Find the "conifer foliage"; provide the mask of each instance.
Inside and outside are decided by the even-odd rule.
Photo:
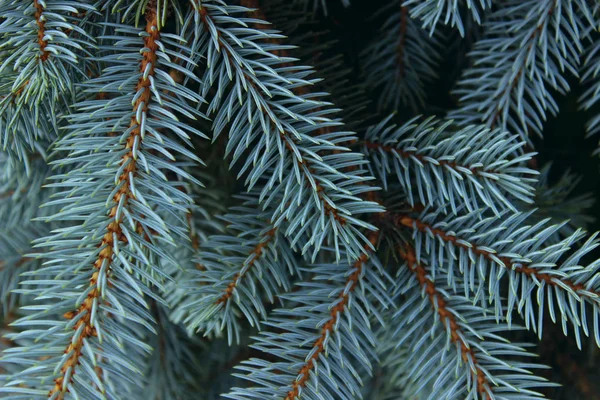
[[[548,323],[554,323],[581,348],[592,342],[600,348],[600,264],[597,234],[584,231],[593,197],[573,194],[579,179],[567,172],[558,181],[550,176],[550,164],[539,166],[535,151],[549,117],[560,113],[559,100],[580,85],[576,100],[588,124],[579,134],[597,134],[600,124],[600,6],[594,0],[416,0],[354,1],[214,0],[0,0],[0,395],[8,399],[382,399],[542,399],[557,385],[542,373],[548,367],[537,361],[529,330],[542,338]],[[323,23],[356,7],[369,8],[377,29],[366,29],[350,55]],[[452,77],[453,106],[430,102],[436,83]]]

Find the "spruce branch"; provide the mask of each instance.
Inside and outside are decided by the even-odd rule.
[[[290,290],[290,276],[300,274],[297,258],[280,229],[268,219],[272,211],[259,212],[257,194],[249,196],[243,197],[244,203],[240,206],[233,207],[223,219],[227,224],[227,235],[219,234],[210,236],[208,241],[201,247],[199,254],[199,262],[205,269],[193,270],[187,275],[186,296],[177,314],[190,330],[201,330],[205,335],[212,334],[219,335],[223,330],[227,335],[229,343],[235,342],[239,343],[241,327],[238,320],[242,316],[254,327],[260,328],[260,321],[267,318],[267,312],[263,304],[263,299],[273,304],[276,296]]]
[[[585,0],[497,0],[415,0],[382,2],[380,40],[371,42],[360,3],[347,10],[330,6],[331,16],[320,20],[284,0],[102,0],[94,3],[65,0],[7,0],[0,4],[0,332],[0,396],[12,399],[131,399],[202,398],[313,400],[390,399],[538,399],[554,385],[531,373],[542,367],[529,361],[528,344],[510,343],[532,335],[516,332],[515,312],[540,336],[552,320],[581,347],[581,331],[600,345],[600,261],[591,257],[598,246],[597,234],[589,237],[579,226],[592,221],[584,213],[591,199],[574,195],[576,175],[568,173],[553,183],[547,165],[538,173],[531,169],[531,132],[540,133],[547,113],[557,110],[553,91],[568,93],[567,76],[578,71],[586,88],[579,104],[593,119],[596,105],[595,46],[599,7]],[[371,128],[364,87],[374,88],[370,96],[379,106],[430,110],[438,77],[452,83],[455,71],[440,71],[461,59],[464,48],[442,51],[445,36],[478,32],[470,64],[457,86],[461,107],[450,114],[456,119],[417,118],[394,125],[390,116]],[[363,79],[357,75],[361,62],[373,76]]]
[[[557,311],[566,335],[568,322],[573,327],[577,343],[581,346],[580,332],[581,328],[587,337],[590,333],[586,316],[586,304],[590,306],[594,316],[594,321],[591,331],[600,347],[600,326],[598,322],[600,291],[597,273],[600,263],[595,261],[585,267],[579,264],[579,260],[599,245],[594,234],[575,250],[568,253],[585,235],[580,231],[555,244],[546,245],[547,238],[559,230],[561,225],[548,225],[546,220],[532,226],[523,225],[529,215],[520,213],[481,219],[468,215],[445,215],[427,211],[416,217],[391,213],[387,217],[392,225],[412,229],[419,260],[428,259],[431,265],[440,265],[447,269],[447,284],[458,291],[457,277],[464,279],[464,296],[480,301],[483,308],[488,302],[494,302],[496,318],[503,317],[500,284],[501,278],[507,274],[509,290],[506,319],[510,326],[512,312],[515,308],[524,319],[526,327],[534,329],[541,337],[544,305],[547,305],[551,320],[556,322]],[[431,273],[436,276],[435,270]]]
[[[60,140],[55,149],[70,152],[69,158],[60,162],[74,167],[72,171],[53,177],[55,187],[68,187],[53,204],[65,207],[47,220],[82,221],[72,226],[57,230],[39,242],[39,246],[47,247],[48,263],[33,273],[57,276],[55,280],[26,281],[21,283],[41,287],[29,292],[57,299],[56,304],[31,306],[32,313],[14,323],[20,326],[50,326],[44,330],[30,329],[16,335],[20,339],[34,338],[43,331],[41,343],[13,349],[6,359],[28,366],[15,378],[31,385],[24,388],[9,385],[0,391],[35,396],[46,394],[52,399],[62,399],[69,393],[91,398],[113,396],[127,386],[127,373],[139,373],[144,353],[150,349],[141,340],[146,329],[153,331],[144,296],[156,298],[147,285],[161,287],[166,274],[158,266],[176,262],[164,250],[165,243],[174,243],[173,236],[184,237],[183,218],[177,216],[189,209],[190,199],[179,189],[180,183],[168,182],[165,175],[172,173],[195,181],[180,168],[177,162],[165,163],[157,154],[174,161],[173,151],[197,161],[195,156],[161,132],[163,128],[187,141],[188,133],[203,135],[181,122],[168,108],[192,118],[198,113],[186,103],[190,99],[201,101],[198,97],[172,81],[161,68],[173,66],[168,54],[184,56],[175,44],[178,38],[160,32],[152,3],[145,12],[146,25],[144,31],[117,24],[106,40],[119,40],[122,66],[107,67],[99,78],[89,80],[86,85],[93,92],[109,92],[109,98],[85,100],[78,104],[79,114],[71,114],[71,131]],[[100,47],[107,55],[101,55],[100,61],[114,58],[115,46]],[[97,367],[110,372],[109,383],[102,382],[95,372]],[[37,380],[49,377],[55,380],[50,388]],[[41,355],[48,357],[40,366],[33,360]],[[62,312],[67,321],[60,321],[51,316]],[[46,349],[47,343],[54,343],[51,352]],[[129,74],[123,86],[122,75]],[[168,46],[177,48],[176,54]],[[124,353],[124,340],[128,345]]]
[[[466,386],[487,400],[491,398],[492,391],[488,379],[479,364],[476,350],[469,345],[455,315],[448,310],[446,301],[436,288],[435,283],[429,278],[426,270],[422,265],[418,263],[415,251],[412,247],[407,246],[403,249],[401,246],[398,251],[400,258],[404,260],[408,268],[414,275],[419,285],[428,298],[430,303],[437,313],[445,329],[449,334],[451,343],[456,345],[459,356],[465,364],[470,366]]]
[[[376,14],[390,14],[381,27],[379,36],[363,51],[365,78],[368,86],[379,91],[377,109],[391,111],[407,106],[414,113],[424,109],[425,103],[425,85],[439,78],[436,69],[441,62],[441,41],[438,34],[429,34],[424,30],[408,15],[410,9],[406,4],[396,0],[392,0]]]
[[[287,220],[290,227],[285,233],[293,241],[298,239],[296,226],[306,225],[311,238],[303,252],[313,247],[313,259],[323,243],[331,242],[345,250],[352,259],[358,257],[363,250],[363,244],[369,242],[360,230],[375,228],[354,215],[382,211],[375,205],[361,200],[356,196],[362,190],[361,183],[372,179],[363,168],[342,174],[341,169],[348,164],[363,165],[365,161],[360,154],[352,152],[341,145],[355,139],[350,133],[338,130],[324,134],[316,134],[320,128],[340,126],[339,122],[329,119],[328,115],[335,111],[327,103],[318,100],[319,94],[295,95],[293,89],[314,84],[307,77],[311,72],[309,67],[285,65],[296,59],[277,57],[272,51],[286,50],[288,46],[272,43],[282,35],[247,27],[255,20],[236,16],[248,9],[229,6],[219,1],[210,1],[200,4],[199,17],[210,39],[204,42],[208,56],[208,67],[203,77],[203,82],[217,83],[217,94],[209,103],[208,114],[216,113],[213,129],[216,138],[229,123],[229,141],[226,154],[232,154],[232,163],[236,163],[249,144],[254,143],[239,174],[248,173],[245,183],[250,189],[263,179],[261,199],[268,203],[275,196],[283,195],[281,206],[276,208],[272,219],[277,226]],[[203,85],[203,95],[207,95],[211,85]],[[336,154],[319,156],[324,150]]]
[[[449,117],[465,124],[482,123],[491,128],[498,127],[520,135],[523,140],[531,144],[530,131],[540,136],[547,113],[554,115],[558,112],[558,106],[551,93],[551,88],[563,95],[570,90],[566,77],[567,72],[576,75],[583,47],[582,43],[585,21],[592,21],[589,5],[583,0],[550,0],[536,1],[508,0],[500,3],[484,25],[485,31],[484,37],[476,43],[469,57],[476,61],[465,71],[454,92],[461,99],[459,108],[449,113]]]
[[[411,356],[402,367],[408,378],[415,382],[408,385],[413,396],[417,396],[423,391],[429,389],[428,399],[460,398],[489,400],[496,399],[536,399],[544,397],[534,389],[554,385],[531,374],[530,369],[543,367],[536,364],[513,360],[509,361],[505,358],[532,356],[518,345],[510,343],[495,333],[509,327],[484,314],[484,310],[474,305],[469,299],[451,294],[451,288],[445,287],[443,276],[436,279],[432,276],[430,267],[419,261],[415,250],[411,245],[399,246],[398,253],[401,259],[405,261],[406,269],[400,272],[398,280],[399,293],[404,294],[405,300],[393,317],[396,323],[396,346],[409,346]]]
[[[417,202],[426,205],[444,207],[449,204],[453,212],[463,205],[470,213],[484,206],[491,208],[497,215],[506,209],[516,211],[515,199],[528,203],[532,203],[534,178],[538,173],[527,167],[527,161],[531,159],[531,154],[510,157],[525,145],[507,132],[491,131],[480,126],[470,126],[452,133],[451,121],[444,122],[431,118],[420,121],[417,117],[398,127],[390,122],[391,116],[367,130],[362,146],[363,151],[371,160],[369,166],[373,174],[378,177],[386,191],[390,180],[389,175],[395,175],[412,206]]]
[[[138,80],[137,89],[141,94],[134,104],[133,109],[136,114],[142,117],[131,118],[130,133],[125,145],[126,151],[120,162],[123,169],[117,180],[117,190],[113,198],[114,204],[109,212],[110,221],[99,247],[101,249],[94,264],[95,271],[92,275],[89,286],[91,290],[76,311],[65,315],[66,319],[76,320],[74,328],[76,333],[65,351],[68,356],[66,360],[61,360],[61,375],[55,381],[55,385],[48,396],[57,400],[62,399],[70,384],[80,357],[85,339],[98,336],[93,319],[101,303],[102,290],[105,290],[102,283],[107,281],[111,275],[112,265],[116,257],[118,242],[127,243],[127,238],[120,225],[123,208],[127,207],[131,198],[135,196],[132,192],[132,181],[137,168],[137,151],[142,133],[141,124],[150,107],[151,93],[151,82],[149,78],[154,76],[154,67],[157,61],[156,52],[158,48],[159,33],[156,13],[152,10],[146,14],[146,35],[144,39],[144,46],[148,49],[144,54],[139,70],[145,75]],[[142,226],[138,225],[138,234],[142,230]]]
[[[482,24],[485,13],[492,8],[492,0],[403,0],[403,6],[410,8],[410,17],[421,20],[424,29],[429,29],[430,35],[433,35],[438,24],[448,25],[452,27],[456,27],[461,36],[465,37],[465,18],[471,18],[478,24]]]
[[[256,385],[249,388],[236,388],[225,397],[236,399],[247,399],[259,397],[280,397],[286,400],[328,398],[352,399],[359,395],[361,380],[357,366],[370,370],[370,360],[374,358],[373,348],[375,341],[371,328],[371,317],[381,322],[378,309],[389,307],[389,299],[385,285],[387,279],[380,262],[374,254],[364,254],[349,267],[338,264],[313,265],[306,271],[315,274],[311,282],[300,282],[297,290],[281,296],[287,302],[297,305],[292,308],[276,310],[265,324],[275,331],[263,331],[252,346],[267,355],[275,356],[278,361],[270,362],[265,359],[253,358],[242,363],[238,368],[246,373],[240,377]],[[369,234],[372,246],[376,246],[380,237],[376,231]],[[290,348],[296,348],[300,344],[302,348],[290,352]]]
[[[5,77],[0,84],[0,127],[2,131],[0,138],[0,148],[21,160],[27,159],[27,153],[34,151],[43,153],[49,142],[58,136],[57,112],[65,112],[74,93],[74,84],[85,78],[85,72],[79,60],[79,55],[86,56],[95,45],[90,35],[81,27],[77,25],[77,17],[80,13],[94,10],[93,6],[85,2],[76,2],[65,0],[34,0],[30,2],[16,1],[6,1],[0,4],[0,14],[4,18],[0,26],[0,35],[4,39],[0,47],[0,76]]]

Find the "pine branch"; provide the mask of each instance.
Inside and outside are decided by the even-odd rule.
[[[208,113],[216,112],[213,128],[216,138],[229,123],[229,141],[226,154],[232,154],[232,163],[236,163],[251,142],[253,146],[239,174],[248,173],[245,183],[250,189],[261,181],[261,199],[267,202],[275,196],[282,195],[283,200],[271,218],[277,226],[287,220],[290,227],[285,233],[293,241],[298,239],[298,225],[305,225],[311,239],[303,251],[313,248],[313,258],[323,243],[334,243],[336,250],[340,245],[352,259],[358,257],[363,250],[363,244],[369,242],[360,230],[375,228],[354,216],[382,211],[375,205],[361,200],[356,195],[363,190],[362,183],[371,179],[362,169],[346,173],[339,172],[348,164],[361,165],[365,163],[360,154],[351,152],[340,145],[354,140],[350,133],[339,131],[314,136],[319,128],[337,127],[340,123],[327,118],[333,111],[328,104],[318,100],[319,94],[294,95],[294,88],[312,85],[312,81],[304,78],[312,71],[306,67],[285,67],[285,63],[296,60],[275,56],[273,50],[287,50],[287,46],[273,44],[273,39],[280,39],[281,35],[258,30],[248,27],[254,20],[234,15],[249,11],[241,7],[233,7],[216,0],[203,3],[199,9],[199,17],[210,40],[205,40],[202,52],[208,54],[208,67],[203,77],[204,82],[212,83],[217,80],[216,94],[209,104]],[[203,85],[203,94],[207,94],[211,85]],[[318,155],[324,151],[335,153],[325,156]],[[230,79],[215,79],[220,76]]]
[[[525,145],[506,132],[496,130],[492,131],[472,125],[452,133],[451,122],[442,122],[433,118],[425,119],[417,125],[418,119],[414,119],[399,127],[389,123],[391,116],[369,129],[362,144],[362,152],[370,156],[372,173],[379,178],[384,188],[388,189],[390,175],[395,175],[410,204],[415,205],[417,201],[425,205],[445,207],[449,204],[454,213],[461,206],[472,212],[484,206],[490,208],[497,215],[506,209],[516,211],[515,199],[527,203],[532,203],[534,177],[537,173],[527,167],[527,161],[531,159],[531,154],[510,157]]]
[[[85,2],[75,2],[64,0],[32,0],[31,2],[15,1],[5,1],[0,6],[0,14],[5,18],[0,25],[0,35],[4,39],[0,47],[0,76],[9,78],[0,84],[0,126],[3,132],[0,136],[0,148],[21,160],[27,158],[26,153],[36,150],[43,152],[44,148],[39,142],[49,142],[58,136],[56,114],[66,109],[70,97],[74,92],[74,83],[84,78],[86,74],[79,63],[78,53],[87,56],[94,45],[94,41],[81,27],[77,26],[77,17],[80,12],[89,12],[94,8]]]
[[[190,200],[179,188],[180,184],[167,181],[165,172],[179,175],[196,182],[183,172],[177,162],[167,164],[155,154],[161,154],[174,161],[173,151],[197,161],[189,151],[159,131],[165,129],[187,141],[187,132],[202,135],[178,120],[166,107],[193,118],[196,113],[186,102],[190,99],[199,102],[199,98],[170,80],[162,67],[173,67],[168,55],[183,56],[176,37],[159,32],[157,16],[150,4],[145,12],[146,27],[144,32],[122,25],[115,25],[115,35],[105,39],[119,41],[118,47],[106,46],[100,60],[114,59],[114,50],[120,52],[120,65],[106,68],[101,77],[89,81],[86,85],[93,92],[108,92],[110,99],[83,100],[78,106],[81,113],[70,115],[71,131],[60,140],[56,151],[70,151],[69,157],[60,162],[74,167],[71,172],[54,177],[57,187],[70,187],[51,203],[65,207],[49,220],[78,221],[82,222],[57,231],[40,242],[40,246],[48,247],[46,267],[35,270],[35,275],[56,275],[54,280],[37,280],[22,282],[39,288],[28,292],[56,299],[54,304],[45,303],[23,308],[33,312],[15,323],[20,326],[36,326],[15,336],[20,339],[42,337],[40,343],[17,348],[7,357],[8,362],[15,362],[27,368],[14,378],[27,384],[26,388],[7,386],[0,391],[34,396],[47,395],[52,399],[63,399],[67,392],[88,398],[115,397],[129,385],[127,374],[138,373],[147,346],[141,340],[147,329],[151,331],[152,316],[148,314],[143,296],[155,297],[147,285],[160,286],[165,277],[159,264],[176,262],[163,250],[166,243],[174,243],[173,236],[186,237],[183,218],[175,217],[181,226],[165,223],[165,219],[182,214],[189,208]],[[95,366],[110,372],[109,383],[101,382],[95,372]],[[40,378],[54,378],[53,386],[40,385]],[[61,312],[68,321],[60,321],[53,316]],[[39,365],[35,358],[48,357]],[[48,343],[54,343],[51,352],[47,348]],[[168,46],[176,48],[179,53],[174,53]]]
[[[454,92],[460,97],[461,107],[449,113],[449,117],[467,125],[482,122],[490,128],[499,127],[521,136],[522,140],[530,142],[530,132],[540,135],[548,112],[554,116],[558,111],[558,107],[550,92],[551,88],[563,95],[570,90],[566,77],[567,71],[576,75],[580,56],[583,50],[581,40],[586,24],[592,21],[590,10],[585,0],[534,0],[528,1],[508,0],[501,3],[484,25],[486,32],[470,54],[473,66],[465,71]]]
[[[256,386],[248,388],[236,388],[225,397],[236,399],[247,399],[259,397],[276,397],[291,400],[299,398],[308,399],[327,398],[352,399],[360,393],[361,380],[354,365],[359,365],[370,370],[370,359],[374,358],[373,349],[375,339],[371,331],[369,313],[379,322],[378,309],[387,307],[388,300],[383,267],[374,255],[370,257],[365,254],[351,265],[350,271],[340,264],[314,265],[307,271],[315,274],[311,282],[299,283],[299,290],[282,296],[287,302],[299,304],[293,308],[276,310],[265,324],[276,332],[263,331],[252,346],[267,355],[272,355],[281,361],[271,362],[255,358],[242,363],[238,368],[248,374],[240,376]],[[377,244],[379,234],[371,232],[370,239],[373,246]],[[299,343],[301,348],[291,352]]]
[[[411,356],[402,367],[412,382],[411,395],[415,396],[429,385],[430,392],[427,398],[432,399],[458,398],[491,400],[496,399],[537,399],[544,397],[533,389],[553,385],[531,374],[530,369],[543,366],[512,360],[506,360],[507,357],[521,357],[528,356],[524,349],[501,338],[496,332],[509,328],[486,315],[484,310],[474,305],[469,299],[450,294],[444,287],[442,278],[435,279],[426,265],[419,261],[415,249],[409,245],[398,248],[399,255],[406,263],[406,270],[400,273],[398,284],[400,293],[404,294],[405,300],[395,315],[396,325],[396,346],[409,346]],[[452,376],[452,369],[457,376]],[[427,302],[431,307],[426,307]]]
[[[511,324],[511,314],[515,307],[524,320],[527,328],[532,327],[541,337],[543,308],[546,303],[552,320],[556,322],[557,307],[564,333],[567,334],[567,322],[573,327],[577,343],[581,345],[580,328],[588,336],[590,331],[586,317],[586,303],[593,310],[594,320],[592,332],[600,346],[600,326],[597,318],[600,313],[600,290],[597,273],[600,264],[597,260],[586,266],[580,266],[579,260],[598,246],[595,234],[564,259],[560,260],[585,236],[580,230],[556,244],[546,245],[547,238],[559,230],[560,226],[547,224],[546,220],[534,226],[523,226],[528,214],[515,214],[481,219],[477,216],[463,215],[445,215],[426,211],[417,217],[390,213],[387,217],[392,224],[399,229],[412,229],[418,260],[428,259],[431,265],[443,265],[447,270],[448,285],[458,291],[456,277],[464,277],[464,296],[480,302],[482,307],[487,307],[488,300],[494,304],[496,319],[502,316],[500,281],[504,275],[508,275],[508,290],[507,323]],[[431,273],[436,276],[435,268]],[[534,291],[536,304],[533,298]]]
[[[567,93],[567,74],[580,72],[585,88],[580,105],[595,118],[595,66],[599,6],[585,0],[497,0],[419,0],[387,2],[380,39],[364,53],[371,76],[357,85],[360,47],[370,42],[367,24],[342,26],[368,8],[341,11],[319,22],[314,15],[294,8],[297,3],[326,5],[324,1],[240,0],[103,0],[94,3],[65,0],[7,0],[0,4],[0,326],[0,397],[11,399],[132,399],[205,398],[311,400],[390,399],[540,399],[538,391],[553,385],[530,373],[541,366],[528,361],[527,345],[507,341],[527,334],[512,334],[514,311],[540,336],[545,322],[555,321],[581,345],[581,332],[600,343],[600,261],[591,258],[599,242],[582,231],[590,198],[571,196],[578,179],[571,173],[552,183],[546,166],[539,174],[527,167],[532,133],[540,133],[547,113],[556,111],[554,92]],[[368,130],[363,88],[368,85],[380,107],[430,108],[425,99],[438,72],[452,81],[453,72],[436,71],[457,61],[451,49],[441,54],[444,36],[471,33],[481,23],[482,36],[469,57],[472,62],[457,86],[461,108],[452,112],[457,122],[416,118],[396,127],[389,117]],[[580,66],[585,43],[591,51]]]
[[[260,321],[266,319],[267,313],[263,303],[263,299],[273,304],[276,296],[290,290],[290,276],[299,274],[299,268],[296,256],[288,244],[280,229],[267,219],[272,211],[258,212],[257,195],[246,197],[243,206],[234,207],[222,219],[228,223],[227,235],[214,235],[201,247],[199,261],[205,270],[193,270],[188,273],[184,286],[187,290],[176,320],[181,319],[190,329],[203,331],[207,335],[213,333],[217,335],[223,331],[227,333],[229,343],[240,341],[240,326],[238,320],[242,316],[254,327],[259,327]]]
[[[402,5],[411,9],[410,14],[411,18],[422,20],[422,28],[430,30],[429,34],[433,36],[438,23],[451,26],[456,27],[462,37],[465,36],[464,18],[471,18],[482,25],[484,13],[492,8],[492,0],[405,0]],[[460,14],[468,14],[465,16]]]
[[[146,34],[144,41],[145,47],[149,49],[143,55],[140,70],[145,76],[138,81],[137,89],[140,94],[133,107],[135,113],[142,115],[131,120],[129,137],[126,143],[127,151],[121,160],[121,166],[125,167],[118,178],[117,191],[113,198],[115,203],[109,211],[109,216],[112,220],[107,227],[99,247],[101,249],[94,264],[95,271],[92,275],[89,286],[90,290],[86,298],[75,312],[68,314],[65,318],[76,320],[74,328],[79,337],[74,337],[64,353],[69,355],[67,359],[61,362],[61,375],[55,381],[55,387],[50,391],[49,398],[62,399],[70,383],[80,359],[85,339],[98,336],[93,319],[99,306],[103,288],[102,282],[108,280],[116,254],[119,241],[127,244],[127,239],[120,225],[120,218],[123,208],[128,206],[128,201],[136,195],[132,193],[132,181],[137,168],[136,154],[142,132],[141,124],[150,107],[151,93],[150,86],[152,82],[148,78],[154,76],[154,66],[157,62],[156,53],[158,47],[159,33],[157,25],[157,15],[151,11],[147,16]]]
[[[404,2],[400,7],[398,0],[392,0],[377,13],[390,15],[383,24],[377,38],[363,51],[365,77],[368,86],[377,91],[378,95],[378,110],[395,110],[401,107],[409,107],[414,114],[425,107],[425,85],[438,78],[436,67],[441,63],[441,41],[437,34],[428,35],[408,14],[410,9]]]

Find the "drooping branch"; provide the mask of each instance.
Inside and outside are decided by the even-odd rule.
[[[127,245],[128,241],[120,226],[123,216],[122,209],[128,206],[128,201],[134,197],[132,189],[132,182],[137,170],[137,155],[143,140],[141,122],[137,116],[147,113],[152,99],[151,83],[150,79],[154,74],[154,68],[156,64],[160,35],[158,27],[158,16],[150,4],[146,12],[146,26],[144,40],[145,50],[140,65],[141,76],[136,87],[136,92],[141,94],[133,105],[133,115],[129,128],[130,132],[124,146],[126,151],[121,160],[122,173],[118,178],[115,185],[118,189],[113,198],[114,205],[110,210],[108,214],[110,221],[106,228],[104,235],[99,245],[100,250],[97,258],[93,264],[94,271],[90,280],[88,295],[76,311],[69,312],[64,315],[67,319],[78,319],[73,327],[74,333],[72,340],[64,352],[69,355],[61,369],[61,375],[55,379],[55,386],[49,393],[49,398],[58,393],[55,399],[62,400],[72,379],[81,356],[85,339],[98,336],[92,319],[100,306],[102,299],[98,284],[101,274],[109,277],[116,254],[114,254],[119,242]]]
[[[313,179],[313,168],[309,160],[302,158],[296,147],[298,140],[281,126],[276,116],[276,110],[274,110],[268,101],[262,101],[260,106],[264,108],[263,113],[277,128],[278,134],[303,177],[305,186],[312,189],[316,192],[322,206],[326,215],[332,217],[342,225],[347,224],[347,220],[335,207],[331,205],[325,194],[329,191],[317,180]],[[271,94],[264,91],[263,86],[259,81],[252,71],[248,70],[246,63],[239,63],[239,69],[245,81],[249,86],[247,90],[251,89],[258,93],[262,93],[270,98]],[[227,58],[227,62],[231,65],[238,64],[238,58],[234,56],[230,45],[217,28],[216,33],[216,39],[218,43],[218,47],[223,56]],[[210,27],[219,26],[213,21],[208,9],[200,4],[198,7],[199,11],[199,15],[207,32],[210,33]],[[284,54],[279,53],[275,56],[283,56]],[[296,92],[300,89],[294,88]]]

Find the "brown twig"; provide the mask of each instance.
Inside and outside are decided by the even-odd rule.
[[[515,261],[512,258],[504,256],[498,256],[492,251],[482,248],[474,243],[470,243],[466,240],[450,234],[445,231],[434,227],[418,219],[405,214],[396,214],[389,212],[385,218],[398,228],[408,228],[416,230],[423,233],[429,233],[434,235],[444,242],[451,243],[458,248],[462,248],[487,259],[496,262],[500,261],[501,265],[504,267],[529,276],[553,286],[567,286],[575,292],[584,291],[589,292],[583,284],[577,284],[569,280],[553,275],[541,272],[536,269],[529,266],[531,263],[527,262]]]

